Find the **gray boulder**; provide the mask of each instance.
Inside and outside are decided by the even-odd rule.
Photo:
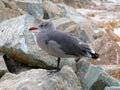
[[[48,75],[49,74],[46,70],[42,69],[34,69],[32,70],[28,70],[30,71],[23,72],[17,75],[15,74],[9,73],[9,72],[4,75],[0,80],[0,90],[37,90],[37,87],[38,83],[43,82],[44,82],[49,78]]]
[[[34,69],[24,72],[21,73],[17,75],[9,73],[6,73],[0,80],[0,89],[3,90],[14,90],[12,89],[17,90],[83,90],[79,81],[77,77],[72,68],[68,67],[69,66],[64,66],[61,70],[60,72],[53,74],[55,73],[50,73],[49,71],[42,69]]]
[[[45,15],[44,18],[46,19],[56,17],[64,17],[64,10],[59,7],[54,3],[50,1],[46,0],[43,1],[44,15]]]
[[[72,69],[73,68],[67,67],[69,66],[64,66],[61,70],[61,71],[57,73],[46,82],[42,83],[39,83],[39,84],[38,88],[39,86],[39,90],[54,90],[58,89],[63,90],[83,90],[79,81],[76,75]]]
[[[35,17],[42,18],[43,18],[44,14],[42,4],[42,0],[21,0],[23,1],[19,0],[14,0],[15,2],[18,6],[20,8],[26,11],[31,15]]]
[[[85,22],[89,21],[80,14],[73,8],[62,3],[57,5],[59,6],[57,7],[59,7],[64,10],[64,14],[66,18],[67,17],[74,21],[74,22],[78,23]]]
[[[106,73],[103,69],[98,66],[95,66],[85,61],[82,61],[78,62],[77,66],[78,70],[77,75],[79,79],[80,80],[84,90],[105,90],[103,89],[107,86],[119,86],[120,84],[120,82],[115,79]]]
[[[37,52],[38,54],[40,49],[37,50],[36,42],[35,41],[32,33],[29,32],[28,28],[32,26],[35,26],[36,23],[34,18],[30,15],[26,14],[27,15],[23,15],[19,17],[14,18],[4,21],[0,23],[0,31],[1,29],[0,36],[0,40],[1,38],[0,43],[0,51],[6,54],[12,58],[13,59],[28,65],[31,66],[36,66],[40,67],[42,66],[44,62],[41,62],[40,59],[40,55],[36,54]],[[33,55],[31,54],[34,53]],[[35,58],[36,55],[36,60]],[[34,58],[33,56],[34,54]]]
[[[77,31],[78,35],[77,35],[79,39],[80,39],[85,42],[89,43],[97,38],[94,38],[95,34],[96,36],[95,30],[97,30],[97,27],[93,24],[88,21],[88,22],[79,23]]]
[[[54,19],[53,22],[57,28],[57,29],[65,31],[67,27],[68,28],[70,26],[77,24],[75,22],[69,18],[65,17],[61,17]]]
[[[62,3],[56,4],[50,1],[47,0],[43,2],[43,7],[46,13],[47,15],[48,13],[48,18],[64,17],[70,18],[72,20],[76,23],[81,22],[85,22],[88,20],[86,19],[81,15],[77,12],[76,11],[75,9],[69,6],[67,6],[67,5]]]

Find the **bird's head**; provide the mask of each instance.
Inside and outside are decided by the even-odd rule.
[[[39,30],[55,30],[56,29],[54,25],[51,21],[46,21],[42,22],[38,27],[33,27],[29,28],[30,31]]]

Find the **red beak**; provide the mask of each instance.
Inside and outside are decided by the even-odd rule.
[[[38,28],[36,27],[32,27],[28,29],[31,31],[34,30],[38,30]]]

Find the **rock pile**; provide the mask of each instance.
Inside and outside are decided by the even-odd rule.
[[[105,0],[103,1],[99,0],[95,0],[90,2],[87,0],[1,0],[0,3],[0,62],[0,90],[59,90],[120,90],[120,81],[119,83],[120,77],[119,71],[120,59],[120,35],[119,30],[120,26],[119,13],[120,8],[117,1],[112,2],[111,0]],[[76,62],[74,58],[63,58],[60,64],[61,70],[56,73],[50,73],[51,70],[56,69],[57,62],[55,57],[50,56],[38,47],[36,41],[34,33],[29,32],[28,28],[32,26],[36,26],[46,19],[50,19],[54,23],[57,28],[73,35],[77,37],[85,42],[90,43],[93,48],[100,54],[101,61],[99,62],[86,58],[82,58],[80,61]],[[118,75],[112,75],[116,73]],[[114,66],[114,68],[111,67]]]

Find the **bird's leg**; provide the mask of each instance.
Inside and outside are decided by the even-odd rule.
[[[58,57],[57,62],[57,71],[61,70],[60,69],[59,67],[60,63],[60,57]]]
[[[59,71],[61,69],[59,68],[60,62],[60,57],[58,57],[57,62],[57,70],[47,70],[51,73],[49,74],[53,74]]]

